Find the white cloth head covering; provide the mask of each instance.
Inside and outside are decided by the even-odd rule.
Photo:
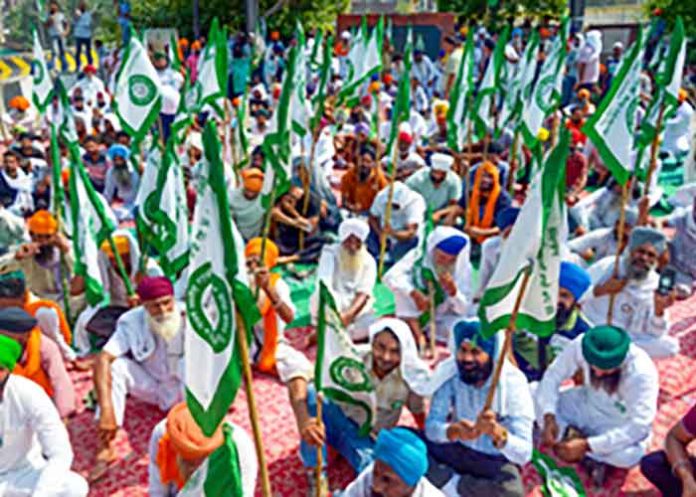
[[[431,162],[431,166],[433,170],[438,171],[443,171],[447,172],[451,170],[452,165],[454,161],[453,157],[449,155],[441,153],[435,153],[430,158]]]
[[[343,220],[338,229],[339,240],[342,242],[346,240],[349,236],[353,235],[360,239],[364,243],[369,234],[369,226],[364,220],[357,218],[350,218]]]
[[[396,336],[400,346],[401,358],[399,367],[404,380],[408,385],[411,391],[419,395],[424,396],[430,395],[432,392],[430,385],[431,381],[431,372],[427,364],[422,361],[418,355],[416,345],[410,327],[402,320],[395,318],[381,318],[369,327],[369,339],[371,344],[376,335],[385,330],[389,330]]]
[[[257,91],[261,94],[260,99],[265,100],[269,99],[268,98],[268,94],[266,89],[263,83],[259,83],[253,87],[252,88],[250,93],[252,94]]]
[[[467,299],[471,299],[472,295],[471,273],[472,273],[469,257],[471,243],[469,237],[461,231],[455,228],[447,226],[438,226],[429,235],[426,246],[427,256],[425,259],[425,266],[434,271],[433,262],[433,256],[436,246],[442,241],[453,236],[465,238],[467,242],[465,246],[458,255],[456,260],[454,270],[452,275],[459,290],[466,294]]]
[[[593,49],[594,52],[599,54],[602,50],[602,33],[598,30],[592,30],[587,32],[585,38],[585,44]]]
[[[189,148],[192,147],[196,148],[201,151],[203,151],[201,132],[193,131],[189,133],[187,140],[187,144]]]

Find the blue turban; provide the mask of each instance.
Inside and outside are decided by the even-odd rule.
[[[436,248],[450,255],[457,255],[465,248],[467,243],[467,239],[463,236],[453,235],[439,242],[435,247]]]
[[[427,452],[425,444],[415,433],[408,429],[398,427],[390,429],[383,429],[379,432],[374,450],[375,458],[385,463],[410,487],[414,487],[425,474],[428,468]]]
[[[487,353],[489,356],[494,357],[496,350],[496,341],[495,337],[485,338],[481,333],[480,321],[476,320],[467,321],[463,320],[456,324],[453,331],[454,336],[455,354],[463,342],[469,342],[476,347]]]
[[[130,150],[125,146],[121,144],[114,144],[108,149],[107,154],[112,161],[113,161],[115,157],[119,157],[127,161],[130,156]]]
[[[495,223],[497,227],[501,230],[503,230],[510,226],[514,225],[515,222],[519,214],[520,209],[515,207],[509,207],[498,212],[495,218]]]
[[[523,32],[521,28],[517,27],[513,29],[511,33],[511,37],[520,36],[520,38],[523,34]]]
[[[560,270],[559,285],[572,293],[576,301],[579,300],[591,285],[591,279],[589,273],[579,265],[565,261],[561,262]]]
[[[649,244],[653,246],[660,255],[666,248],[666,237],[664,233],[657,229],[651,227],[641,226],[633,229],[631,233],[628,245],[629,250],[632,251],[644,244]]]

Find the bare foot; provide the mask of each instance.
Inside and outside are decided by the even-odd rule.
[[[113,447],[109,446],[110,447],[104,447],[100,449],[97,455],[95,463],[87,476],[87,480],[89,483],[93,483],[99,480],[105,476],[116,461],[116,455]]]

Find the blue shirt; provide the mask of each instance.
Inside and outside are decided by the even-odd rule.
[[[500,449],[496,448],[488,435],[483,435],[476,439],[458,442],[469,448],[488,455],[501,455],[514,464],[524,465],[531,459],[532,449],[532,435],[534,416],[534,406],[526,377],[517,369],[506,363],[503,369],[500,382],[493,403],[492,410],[498,414],[498,422],[508,430],[508,438],[506,444]],[[426,437],[433,442],[440,443],[450,442],[446,434],[447,430],[451,423],[461,420],[467,420],[475,422],[484,405],[490,385],[490,379],[480,388],[463,383],[456,374],[438,388],[433,396],[425,430]]]
[[[75,38],[88,39],[92,37],[92,13],[88,11],[83,13],[77,19],[74,24],[74,34]]]

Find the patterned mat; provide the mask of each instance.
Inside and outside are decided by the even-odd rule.
[[[284,497],[299,497],[307,494],[305,474],[297,454],[299,437],[285,388],[275,378],[255,373],[253,389],[259,411],[266,456],[274,495]],[[676,305],[672,311],[673,326],[670,334],[680,337],[683,353],[672,359],[659,361],[660,385],[659,413],[654,425],[653,448],[660,447],[670,426],[681,417],[696,400],[696,297]],[[130,399],[127,406],[124,429],[120,431],[117,440],[118,453],[121,459],[102,480],[93,485],[89,495],[93,497],[119,496],[128,497],[147,497],[148,441],[152,428],[165,415],[155,407]],[[583,471],[578,469],[590,497],[610,497],[627,495],[646,497],[659,495],[640,474],[637,469],[628,472],[615,470],[609,476],[603,489],[592,488]],[[75,454],[74,469],[85,474],[89,471],[96,448],[97,434],[92,412],[82,410],[68,425]],[[354,476],[347,463],[338,456],[332,456],[329,465],[329,481],[332,489],[343,488]],[[251,433],[245,391],[241,389],[232,409],[232,418]],[[528,496],[540,496],[539,480],[534,470],[528,465],[523,474]],[[90,372],[73,375],[80,394],[86,393],[92,385]],[[289,338],[300,349],[310,329],[296,328],[289,331]],[[405,414],[402,420],[403,424],[412,424],[411,415]],[[313,358],[313,349],[306,352]]]

